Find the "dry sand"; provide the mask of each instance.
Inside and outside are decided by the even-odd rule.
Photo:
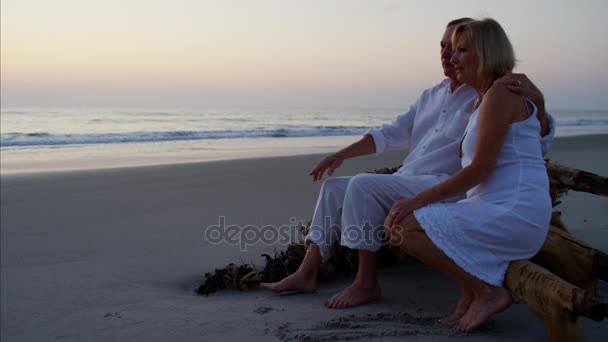
[[[545,339],[542,323],[521,303],[496,316],[480,332],[464,337],[433,322],[449,311],[458,296],[456,287],[446,278],[421,264],[393,267],[380,273],[384,299],[375,303],[347,310],[329,310],[322,306],[324,300],[348,284],[348,280],[322,284],[318,292],[310,295],[279,296],[260,290],[245,292],[226,290],[204,297],[192,293],[204,273],[230,262],[251,261],[261,265],[259,254],[283,247],[261,244],[249,245],[244,252],[234,245],[212,244],[205,239],[205,228],[218,222],[218,216],[225,216],[227,225],[285,225],[311,217],[320,183],[312,183],[307,173],[321,155],[299,156],[104,170],[1,176],[1,275],[0,279],[1,341],[121,341],[312,340],[340,340],[351,339],[389,341],[406,339],[416,341],[504,341],[509,340],[540,341]],[[563,200],[564,219],[576,234],[604,251],[608,251],[608,199],[584,194],[570,194]],[[608,176],[608,135],[557,139],[551,156],[553,161]],[[367,157],[347,161],[336,175],[346,175],[400,163],[404,153],[392,153],[382,157]],[[608,323],[584,320],[587,341],[599,341],[608,334]]]

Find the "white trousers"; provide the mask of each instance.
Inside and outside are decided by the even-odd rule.
[[[388,212],[396,200],[408,198],[445,180],[448,176],[440,175],[421,175],[413,176],[394,174],[359,174],[352,177],[337,177],[327,179],[322,185],[309,231],[306,240],[319,245],[323,261],[330,257],[332,245],[340,238],[341,245],[354,249],[362,249],[375,252],[382,247],[384,232],[384,222]]]

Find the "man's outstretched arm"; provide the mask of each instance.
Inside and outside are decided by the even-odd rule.
[[[338,151],[327,156],[314,166],[309,175],[313,177],[313,181],[316,181],[322,178],[325,171],[326,171],[330,177],[338,167],[342,165],[343,161],[350,158],[371,154],[376,152],[376,148],[373,137],[366,133],[360,140]]]

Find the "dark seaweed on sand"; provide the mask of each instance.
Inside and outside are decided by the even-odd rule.
[[[267,254],[261,254],[265,259],[265,266],[261,272],[256,272],[254,266],[249,264],[242,264],[238,266],[232,263],[221,269],[217,269],[212,273],[205,273],[203,284],[195,291],[199,294],[206,295],[224,289],[248,290],[262,282],[276,282],[281,280],[293,273],[299,268],[306,252],[304,241],[299,241],[288,245],[286,250],[276,251],[274,257]],[[318,280],[322,282],[352,277],[356,274],[358,266],[358,257],[357,252],[335,243],[332,255],[328,260],[323,262],[318,274]],[[380,251],[378,257],[379,266],[386,266],[408,258],[402,254],[393,252],[387,247],[383,247]],[[300,228],[304,237],[308,231],[309,223]]]
[[[235,288],[239,284],[234,282],[253,272],[253,268],[245,264],[238,266],[232,263],[221,269],[217,269],[212,273],[206,273],[203,284],[199,286],[196,292],[202,295],[207,295],[222,289],[229,288]]]

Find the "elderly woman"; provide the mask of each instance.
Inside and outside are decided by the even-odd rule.
[[[468,332],[478,327],[492,315],[502,311],[511,305],[512,297],[502,284],[510,261],[530,258],[540,249],[546,237],[550,221],[551,209],[548,179],[541,151],[540,124],[536,116],[537,108],[529,99],[513,93],[494,80],[510,72],[515,62],[513,48],[501,26],[491,18],[462,24],[455,28],[452,37],[453,56],[451,60],[458,79],[474,88],[478,93],[477,107],[471,116],[461,144],[461,160],[463,168],[445,181],[412,197],[395,202],[385,222],[385,228],[390,240],[408,253],[451,277],[461,288],[461,297],[454,312],[443,321],[463,332]],[[455,203],[440,202],[466,192],[466,198]]]

